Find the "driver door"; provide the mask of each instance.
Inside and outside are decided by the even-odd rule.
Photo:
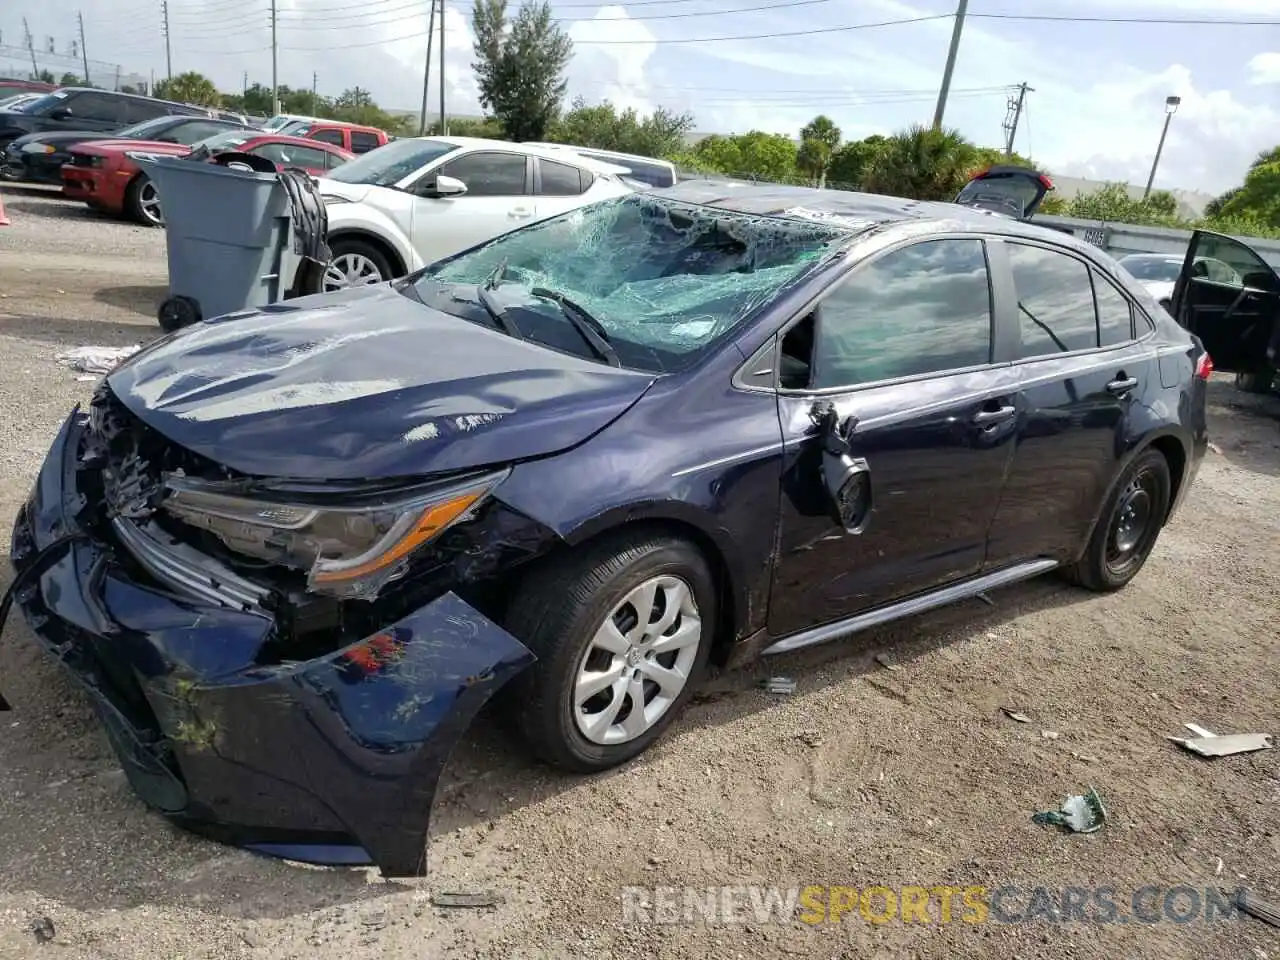
[[[424,262],[431,263],[512,230],[530,221],[536,213],[531,159],[522,153],[494,150],[483,150],[465,154],[449,160],[427,172],[412,188],[414,196],[411,225],[411,241]],[[468,191],[460,196],[440,197],[431,195],[438,176],[451,177],[464,183]]]
[[[1230,237],[1206,231],[1195,231],[1172,295],[1171,311],[1179,324],[1198,337],[1212,359],[1215,369],[1226,372],[1258,372],[1277,365],[1277,331],[1280,327],[1280,275],[1248,245]]]

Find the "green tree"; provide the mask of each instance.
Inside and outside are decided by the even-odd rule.
[[[1220,215],[1226,218],[1246,218],[1273,227],[1280,228],[1280,148],[1269,152],[1278,159],[1270,160],[1265,153],[1250,169],[1244,182],[1222,207]]]
[[[552,18],[550,6],[545,0],[524,3],[512,22],[506,16],[506,0],[477,0],[472,13],[475,61],[473,65],[481,102],[501,123],[506,136],[517,141],[542,140],[558,116],[567,85],[564,72],[572,55],[572,41]]]
[[[883,135],[875,134],[858,141],[848,141],[834,152],[827,170],[827,180],[834,188],[859,191],[863,189],[864,178],[871,161],[887,141]]]
[[[46,69],[42,69],[36,73],[30,74],[31,80],[49,84],[57,84],[57,80],[51,72]]]
[[[841,141],[841,132],[831,119],[823,115],[818,115],[801,129],[800,134],[801,145],[798,151],[796,163],[798,170],[817,183],[820,187],[824,186],[832,158]]]
[[[448,123],[450,135],[491,139],[504,139],[504,132],[501,123],[495,118],[490,117],[480,120],[461,118],[449,118]],[[427,136],[440,136],[440,123],[438,119],[428,125]]]
[[[796,163],[798,152],[796,144],[783,135],[752,131],[745,134],[729,136],[713,135],[700,140],[694,147],[693,154],[698,163],[705,168],[734,177],[775,182],[790,182],[797,179]]]
[[[211,80],[202,74],[194,71],[188,71],[175,76],[171,79],[163,79],[156,82],[153,95],[158,98],[185,103],[216,107],[222,106],[222,97]]]
[[[594,106],[588,105],[583,97],[576,97],[568,112],[554,124],[548,134],[551,141],[654,157],[666,157],[683,151],[685,137],[692,129],[694,121],[691,113],[675,114],[661,107],[642,119],[632,107],[620,112],[609,100]]]
[[[969,178],[976,165],[977,148],[955,130],[938,130],[918,125],[890,137],[872,159],[864,178],[865,188],[871,192],[922,200],[952,200]]]
[[[58,82],[59,85],[64,87],[71,86],[83,86],[87,85],[83,78],[76,74],[71,72],[64,72],[61,78]]]
[[[369,91],[360,87],[346,89],[330,103],[324,105],[327,111],[324,115],[335,120],[375,127],[383,130],[392,135],[403,135],[409,129],[409,118],[390,114],[380,108],[374,101]]]
[[[286,85],[280,85],[277,91],[283,113],[320,116],[326,116],[332,105],[328,99],[320,95],[314,96],[309,88],[292,88]],[[255,81],[240,94],[223,94],[223,105],[227,108],[250,114],[269,116],[274,112],[271,88]]]

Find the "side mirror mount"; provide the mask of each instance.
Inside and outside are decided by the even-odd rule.
[[[49,115],[50,119],[57,120],[63,120],[71,118],[73,114],[71,108],[64,106],[60,106],[51,111]]]
[[[872,510],[872,486],[870,468],[866,460],[852,456],[852,435],[858,424],[857,418],[852,416],[841,418],[833,405],[828,401],[818,401],[811,410],[811,418],[818,428],[821,447],[821,471],[823,484],[833,520],[849,534],[858,535],[866,529]]]
[[[435,177],[434,182],[428,182],[423,190],[424,196],[431,198],[448,198],[461,196],[465,194],[468,188],[463,181],[443,175]]]

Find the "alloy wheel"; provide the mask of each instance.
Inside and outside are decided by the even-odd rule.
[[[158,192],[155,185],[148,180],[141,185],[138,195],[139,207],[143,217],[148,223],[158,226],[164,223]]]
[[[324,292],[330,292],[356,286],[379,284],[385,279],[377,265],[369,258],[359,253],[349,252],[335,256],[328,265],[324,274]]]
[[[627,594],[598,628],[580,661],[574,680],[572,707],[578,731],[591,743],[610,746],[635,740],[659,722],[684,690],[698,657],[703,628],[691,586],[680,578],[664,575],[648,579]]]

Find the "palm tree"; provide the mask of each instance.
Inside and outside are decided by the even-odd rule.
[[[825,186],[826,173],[834,153],[840,145],[841,132],[831,119],[820,114],[803,127],[800,132],[801,144],[797,159],[797,167],[817,183],[819,187]]]
[[[977,151],[973,144],[955,130],[936,130],[917,124],[906,131],[890,136],[871,160],[865,179],[865,189],[871,192],[923,200],[952,200],[961,189],[975,165]]]

